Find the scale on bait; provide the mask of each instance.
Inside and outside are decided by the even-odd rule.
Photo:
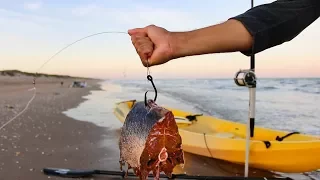
[[[101,32],[89,35],[75,41],[70,44],[69,44],[61,49],[53,55],[40,66],[36,71],[35,76],[33,80],[33,88],[27,90],[30,91],[34,91],[33,95],[26,105],[24,109],[2,125],[0,126],[0,130],[1,130],[14,120],[17,118],[27,110],[29,106],[36,96],[36,92],[37,90],[36,85],[36,81],[37,75],[42,68],[50,61],[64,50],[78,42],[88,38],[91,37],[103,34],[127,34],[126,32],[120,31],[108,31],[104,32]],[[157,92],[153,82],[152,79],[151,75],[149,73],[149,65],[147,69],[148,72],[147,79],[152,82],[152,84],[156,93],[154,100],[156,100]],[[145,98],[146,96],[146,95],[147,91],[145,94]]]

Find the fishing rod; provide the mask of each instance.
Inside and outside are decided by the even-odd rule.
[[[254,46],[255,42],[253,42],[251,55],[250,58],[250,69],[244,70],[239,70],[236,74],[234,79],[235,83],[239,86],[244,86],[248,87],[249,91],[249,106],[248,119],[246,127],[246,141],[245,160],[245,177],[248,177],[249,169],[249,155],[250,137],[254,137],[255,116],[255,111],[256,111],[255,107],[256,101],[256,86],[257,84],[255,72],[255,61]],[[255,7],[254,6],[254,0],[251,0],[251,8]]]
[[[126,173],[125,171],[119,171],[97,170],[80,170],[74,169],[52,168],[43,168],[43,173],[47,175],[60,177],[67,178],[82,178],[91,177],[95,175],[119,176],[123,178],[128,177],[134,177],[138,178],[134,173],[130,172]],[[251,178],[245,177],[247,178],[236,176],[237,177],[229,176],[201,176],[182,174],[172,174],[172,177],[170,178],[164,174],[160,174],[159,178],[176,179],[203,179],[210,180],[208,179],[215,180],[281,180],[292,180],[291,178],[285,177],[274,177],[270,178],[264,177],[249,177]],[[148,176],[149,178],[153,178],[154,176],[150,174]]]

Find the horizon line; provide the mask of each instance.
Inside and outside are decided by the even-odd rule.
[[[136,77],[132,78],[126,77],[108,78],[104,77],[90,76],[74,75],[59,73],[50,73],[42,72],[39,74],[46,74],[63,76],[67,76],[76,77],[97,79],[104,80],[141,80],[146,78],[144,77]],[[200,80],[215,79],[234,79],[234,76],[229,76],[231,77],[173,77],[175,78],[156,77],[156,79],[161,80],[169,80],[178,79],[176,80],[183,79],[192,79],[196,80],[196,79]],[[257,79],[316,79],[320,78],[320,76],[285,76],[279,77],[263,76],[261,77],[257,76]],[[18,71],[27,73],[31,73],[33,72],[16,69],[3,69],[0,71]]]

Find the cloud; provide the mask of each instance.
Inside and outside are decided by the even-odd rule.
[[[98,12],[102,10],[96,5],[94,4],[89,4],[87,5],[76,7],[72,9],[71,8],[71,13],[76,16],[85,16],[98,11]]]
[[[102,19],[104,23],[121,25],[126,27],[145,26],[151,24],[153,24],[165,27],[171,30],[180,30],[192,29],[197,27],[198,21],[193,14],[187,11],[183,11],[175,9],[158,8],[145,5],[137,4],[133,5],[129,7],[121,7],[116,8],[110,7],[104,7],[103,5],[93,4],[88,4],[71,8],[70,11],[73,16],[82,18],[89,19],[91,23],[96,22],[102,23],[101,22]]]
[[[181,29],[185,30],[187,28],[191,28],[197,21],[191,13],[189,12],[179,10],[171,9],[158,8],[140,5],[139,5],[134,8],[134,10],[128,13],[126,17],[131,17],[132,22],[132,18],[136,18],[141,21],[146,23],[147,24],[155,24],[160,26],[164,26],[170,29]]]
[[[34,2],[30,3],[26,3],[24,4],[24,8],[27,10],[37,10],[41,8],[42,7],[42,3],[40,2]]]
[[[9,27],[8,25],[12,26],[13,25],[19,25],[19,23],[32,23],[42,25],[46,23],[46,24],[59,23],[63,22],[63,21],[59,19],[46,16],[42,15],[43,16],[37,15],[33,15],[25,13],[9,10],[0,8],[0,20],[3,20],[3,21],[5,20],[9,22],[12,21],[11,23],[8,23],[7,27]],[[0,21],[0,25],[1,25],[1,21]]]

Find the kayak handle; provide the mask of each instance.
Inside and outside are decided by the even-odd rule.
[[[300,134],[300,132],[292,132],[290,133],[289,133],[286,135],[282,137],[277,136],[276,139],[278,141],[284,141],[282,140],[294,134]]]

